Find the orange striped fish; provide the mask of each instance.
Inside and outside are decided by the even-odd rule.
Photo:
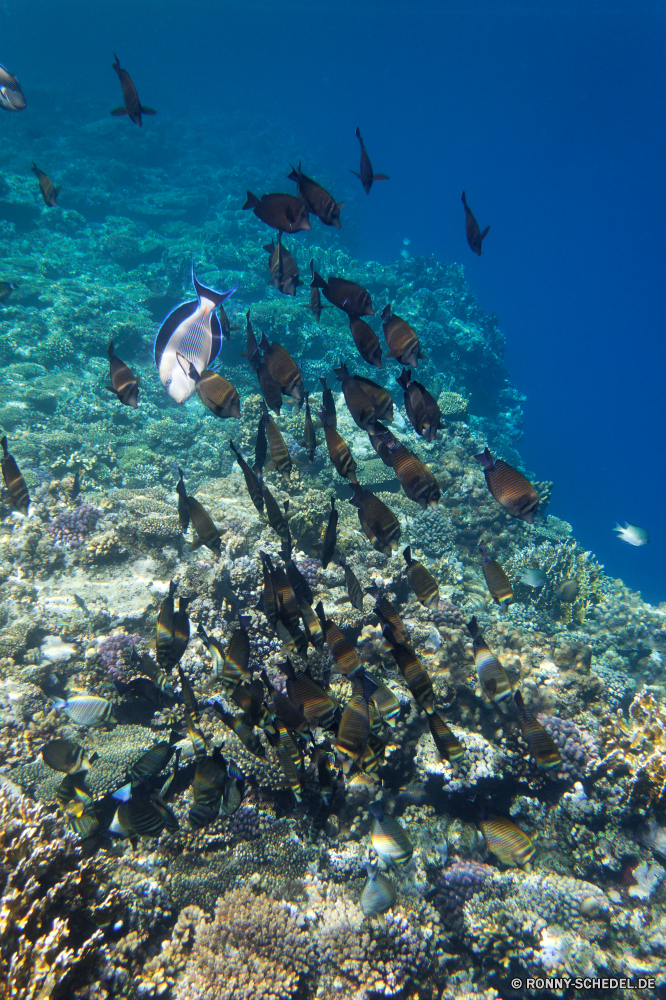
[[[0,441],[3,454],[0,460],[0,465],[4,482],[12,503],[20,513],[27,515],[30,503],[30,496],[24,479],[13,456],[9,453],[8,448],[7,436],[5,434]]]
[[[480,540],[479,549],[483,560],[482,569],[488,589],[496,603],[500,606],[505,611],[509,603],[513,598],[513,592],[510,581],[505,572],[498,562],[491,557],[484,542]]]
[[[539,497],[532,483],[517,470],[501,459],[493,460],[489,450],[486,446],[483,453],[474,457],[482,467],[490,493],[499,504],[511,515],[532,524],[539,505]]]

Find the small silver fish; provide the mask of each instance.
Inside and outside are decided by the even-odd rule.
[[[646,530],[642,527],[626,522],[624,528],[617,524],[614,530],[618,533],[617,537],[635,547],[639,547],[649,543],[650,539]]]
[[[534,589],[538,589],[544,586],[547,580],[546,574],[542,570],[531,568],[524,571],[518,582]]]

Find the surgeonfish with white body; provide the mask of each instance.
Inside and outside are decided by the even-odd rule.
[[[172,310],[161,325],[154,342],[154,358],[162,385],[170,396],[178,403],[183,403],[193,395],[197,387],[196,375],[201,376],[217,357],[221,348],[222,332],[216,308],[233,294],[237,286],[223,293],[205,287],[198,281],[192,265],[192,280],[198,299],[189,300]],[[194,370],[191,374],[190,364]]]

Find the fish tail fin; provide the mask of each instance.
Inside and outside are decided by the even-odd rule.
[[[488,225],[481,233],[479,238],[483,241],[487,235],[490,229],[490,225]]]
[[[400,375],[396,377],[396,381],[406,392],[411,381],[411,372],[409,369],[403,368]]]
[[[157,114],[156,110],[150,107],[141,105],[141,113],[147,115],[155,115]]]
[[[263,332],[259,343],[259,347],[264,351],[270,350],[270,343],[267,338],[265,333]]]
[[[292,165],[291,172],[287,175],[287,179],[291,180],[298,183],[300,179],[300,168],[298,172]]]
[[[527,715],[527,711],[520,690],[517,688],[513,695],[513,699],[520,715],[524,719]]]
[[[112,64],[112,68],[115,68],[116,66],[120,67],[119,59],[116,53],[114,51],[113,55],[114,55],[115,62],[116,63]]]
[[[319,619],[322,626],[325,626],[326,618],[322,602],[320,600],[314,609],[316,614]]]
[[[109,343],[108,350],[108,356],[110,360],[113,360],[114,356],[114,347],[112,339]]]
[[[475,616],[474,615],[468,624],[467,622],[467,627],[469,632],[474,640],[479,634],[478,624]]]
[[[390,319],[392,314],[391,311],[391,305],[389,302],[384,308],[382,312],[382,321],[386,323]]]
[[[253,194],[248,190],[246,192],[247,196],[245,204],[243,206],[243,210],[252,209],[259,205],[260,205],[260,200],[257,196]]]
[[[413,560],[411,554],[411,547],[407,546],[403,551],[403,555],[408,566],[410,566]]]
[[[493,464],[492,456],[487,446],[481,454],[474,456],[476,460],[481,464],[482,469],[486,470],[492,468]]]

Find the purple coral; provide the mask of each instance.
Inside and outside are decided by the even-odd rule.
[[[570,720],[548,715],[542,713],[537,717],[558,748],[562,761],[557,773],[558,777],[563,779],[580,780],[586,776],[598,760],[598,753],[596,744],[591,734],[580,729]]]
[[[229,825],[229,831],[234,838],[242,840],[252,840],[259,836],[260,832],[260,821],[258,812],[253,806],[240,806],[238,810],[232,815]]]
[[[322,567],[319,559],[308,556],[304,556],[294,560],[296,566],[307,581],[311,588],[315,588],[317,583],[317,576]]]
[[[131,635],[123,633],[117,633],[99,640],[98,647],[101,660],[107,668],[110,675],[116,679],[120,679],[125,662],[124,651],[136,646],[141,640],[140,635]]]
[[[94,529],[97,522],[102,515],[102,511],[86,503],[84,503],[74,509],[62,512],[46,526],[53,539],[54,545],[58,545],[64,548],[72,548],[80,546]]]
[[[464,930],[463,905],[478,892],[487,878],[494,870],[491,866],[478,862],[457,860],[440,874],[435,884],[433,902],[440,913],[444,927],[451,932],[461,935]]]

